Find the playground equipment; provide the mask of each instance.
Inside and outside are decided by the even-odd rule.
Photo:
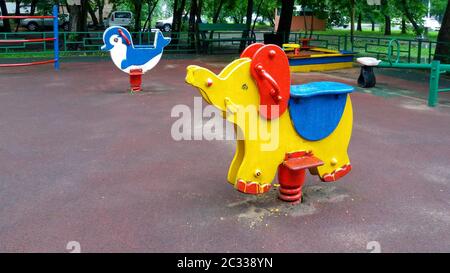
[[[388,61],[379,62],[378,67],[395,68],[418,69],[429,69],[430,71],[428,105],[432,107],[436,106],[438,99],[438,94],[441,92],[449,92],[450,88],[439,88],[440,75],[447,72],[450,72],[450,64],[441,64],[440,61],[435,60],[430,63],[400,63],[400,45],[397,39],[393,39],[389,41],[387,57]],[[396,57],[393,61],[393,55],[394,43],[396,46]],[[375,76],[373,73],[373,77],[375,80]]]
[[[103,34],[103,39],[104,45],[100,48],[105,51],[109,51],[113,62],[120,70],[130,75],[131,92],[136,92],[141,91],[142,75],[156,66],[160,59],[161,59],[164,47],[168,45],[171,39],[164,37],[160,30],[151,30],[156,33],[153,45],[144,46],[140,45],[134,46],[131,35],[126,28],[119,26],[112,26],[105,30]]]
[[[311,47],[308,43],[312,40],[304,38],[305,39],[300,39],[301,44],[283,44],[283,48],[287,55],[289,60],[289,65],[292,72],[299,72],[322,71],[346,68],[351,68],[353,65],[353,58],[356,53],[343,50],[339,51],[316,47]]]
[[[316,82],[300,85],[291,85],[290,78],[289,63],[286,55],[279,46],[256,43],[246,48],[240,58],[229,64],[217,75],[205,68],[193,65],[187,67],[186,82],[198,89],[205,100],[223,112],[226,119],[234,124],[235,132],[238,137],[235,155],[228,172],[228,180],[239,191],[250,194],[260,194],[268,191],[277,172],[280,185],[279,198],[290,202],[300,200],[307,168],[311,174],[319,176],[322,181],[329,182],[335,181],[347,174],[351,169],[347,149],[351,135],[353,118],[351,101],[349,94],[353,91],[353,87],[341,83],[329,82]],[[261,128],[265,128],[269,132],[261,132]]]
[[[361,64],[361,69],[360,74],[357,81],[359,86],[363,87],[364,88],[370,88],[375,86],[376,82],[376,80],[375,75],[373,71],[373,67],[378,65],[381,61],[371,57],[359,57],[358,59],[357,57],[357,62]]]
[[[51,16],[27,16],[29,15],[21,16],[0,16],[0,20],[3,19],[24,19],[28,18],[43,19],[53,19],[53,37],[49,38],[26,39],[16,40],[6,39],[8,40],[0,40],[0,44],[19,43],[25,43],[42,42],[53,41],[54,47],[54,58],[51,60],[39,61],[23,63],[5,64],[0,64],[0,67],[14,67],[27,66],[47,64],[54,63],[54,69],[57,70],[59,69],[59,33],[58,29],[59,25],[58,20],[58,6],[54,4],[52,14]]]

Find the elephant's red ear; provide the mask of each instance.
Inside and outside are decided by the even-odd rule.
[[[287,108],[290,95],[290,74],[289,63],[286,55],[282,49],[275,45],[265,45],[257,50],[253,56],[251,66],[251,73],[258,86],[260,97],[260,107],[259,111],[261,116],[269,120],[277,118],[285,112]]]
[[[254,43],[245,48],[245,50],[241,53],[240,58],[245,58],[245,57],[249,58],[253,58],[253,57],[257,50],[264,46],[264,44],[262,43]]]

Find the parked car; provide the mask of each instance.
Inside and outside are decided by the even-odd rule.
[[[170,32],[171,30],[173,19],[173,17],[169,17],[169,18],[158,20],[157,19],[155,27],[161,30],[162,31],[166,32]]]
[[[133,22],[133,16],[132,12],[128,11],[113,11],[108,18],[105,23],[106,27],[117,26],[128,27],[132,26]]]
[[[164,32],[170,32],[171,30],[173,21],[173,17],[169,17],[169,18],[158,20],[156,22],[155,28],[159,29]],[[183,23],[186,23],[188,20],[189,22],[189,15],[185,15],[183,16],[182,17]],[[202,16],[201,19],[203,22],[207,22],[207,18]]]
[[[27,19],[23,19],[20,21],[20,25],[27,28],[30,31],[37,31],[42,29],[51,28],[53,27],[53,20],[52,18],[40,19],[33,18],[29,18]],[[59,17],[59,27],[63,29],[65,31],[69,31],[69,15],[67,14],[60,14]]]
[[[428,28],[433,31],[439,31],[441,27],[441,25],[436,19],[429,17],[425,17],[424,19],[423,17],[424,23],[424,27],[427,28]]]

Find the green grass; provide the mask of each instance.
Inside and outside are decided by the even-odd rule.
[[[392,35],[384,35],[384,32],[376,29],[375,31],[368,30],[358,31],[355,30],[355,36],[367,36],[385,38],[389,39],[393,38],[400,39],[415,39],[416,35],[414,32],[409,30],[406,34],[402,34],[400,30],[392,30]],[[350,29],[329,29],[322,31],[314,31],[313,34],[339,35],[350,35]],[[265,25],[256,25],[255,31],[272,31],[273,27]],[[438,31],[430,31],[427,36],[431,41],[436,41],[438,33]],[[297,33],[304,33],[304,31],[300,31]],[[309,36],[309,31],[308,34]]]
[[[415,39],[416,35],[412,31],[408,31],[406,34],[402,34],[400,30],[394,30],[392,31],[392,35],[384,35],[384,33],[377,30],[376,31],[364,30],[362,31],[355,31],[354,35],[357,36],[366,36],[384,38],[390,39],[394,38],[399,39]],[[339,29],[339,30],[314,31],[313,34],[317,34],[338,35],[350,35],[350,30],[343,30]],[[432,41],[436,41],[438,33],[437,31],[430,31],[427,37]]]
[[[391,36],[384,36],[383,33],[378,31],[363,30],[365,31],[355,31],[355,36],[381,38],[387,39],[383,43],[387,40],[395,38],[415,41],[415,35],[411,31],[406,34],[401,34],[400,31],[393,31]],[[31,59],[42,58],[50,59],[54,56],[52,51],[40,52],[27,52],[14,51],[7,53],[0,53],[0,58],[4,59],[25,58]],[[81,51],[79,52],[76,51],[72,52],[61,52],[60,55],[62,57],[108,56],[108,53],[102,52],[85,52]],[[315,31],[314,34],[331,35],[349,35],[349,29],[344,30],[335,30]],[[416,62],[418,50],[416,42],[413,42],[411,48],[411,62]],[[369,50],[381,53],[382,54],[386,54],[387,50],[387,46],[370,46]],[[371,56],[378,57],[374,54],[366,53],[364,49],[355,48],[355,51],[359,51],[359,56]],[[356,40],[356,45],[364,45],[365,42],[371,42],[370,39],[365,39],[361,38]],[[437,36],[437,32],[430,32],[428,36],[431,41],[435,41]],[[428,56],[428,49],[424,47],[422,50],[422,56]],[[333,40],[337,38],[333,37],[329,37],[323,36],[318,39]],[[314,45],[321,47],[326,45],[318,42]],[[401,50],[407,50],[409,46],[403,45]],[[341,39],[341,50],[343,46],[343,42]],[[407,53],[401,53],[404,58]],[[332,47],[330,49],[338,49]],[[257,30],[261,32],[261,29]],[[383,55],[380,56],[382,59]],[[350,44],[348,44],[349,48]]]
[[[408,46],[407,41],[401,42],[401,50],[407,52],[400,52],[401,62],[417,62],[417,57],[419,52],[416,40],[416,36],[413,32],[409,32],[403,35],[400,30],[396,31],[392,31],[392,35],[385,35],[379,31],[363,30],[365,31],[355,31],[355,36],[361,38],[355,40],[355,46],[354,51],[358,52],[358,56],[367,56],[378,57],[382,59],[386,59],[388,41],[392,39],[407,40],[411,40],[410,57],[408,61]],[[341,36],[345,35],[350,36],[350,30],[327,30],[325,31],[316,31],[312,33],[319,35],[319,40],[327,40],[337,42],[332,36]],[[376,43],[376,41],[370,41],[370,38],[382,38],[380,46],[374,45],[369,45],[367,50],[380,53],[379,55],[372,53],[365,52],[365,48],[359,48],[356,46],[362,46],[364,47],[367,42],[372,43]],[[423,59],[429,57],[429,48],[426,47],[430,44],[424,42],[421,51],[421,62],[427,61],[429,59]],[[438,34],[438,32],[429,32],[428,37],[430,41],[435,42]],[[321,47],[325,47],[325,44],[317,41],[315,45]],[[393,58],[396,59],[396,48],[394,44]],[[432,54],[434,51],[434,43],[432,46]],[[344,45],[343,41],[341,41],[341,47]],[[347,49],[350,49],[350,42]],[[335,48],[331,47],[331,49],[339,49]]]

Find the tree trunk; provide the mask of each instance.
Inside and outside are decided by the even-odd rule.
[[[38,0],[32,0],[30,4],[30,16],[34,16],[36,11],[36,7],[38,2]]]
[[[307,2],[303,0],[302,3],[302,12],[304,24],[304,27],[305,39],[308,32],[308,28],[307,24],[306,13],[305,8],[306,10],[306,6],[305,2]]]
[[[188,28],[190,43],[191,48],[194,48],[195,46],[195,39],[197,31],[196,22],[196,18],[198,10],[198,5],[197,0],[191,0],[190,10],[189,15],[189,24]]]
[[[197,24],[200,23],[202,23],[201,14],[202,14],[203,0],[198,0],[197,7]]]
[[[81,0],[81,11],[79,19],[79,31],[84,32],[88,31],[87,30],[87,21],[88,7],[89,5],[88,0]]]
[[[198,4],[197,0],[191,0],[190,10],[189,15],[189,24],[188,31],[191,33],[195,32],[196,28],[195,26],[196,24],[196,18],[197,14]]]
[[[135,18],[134,19],[135,23],[134,27],[135,31],[139,32],[141,29],[141,18],[142,4],[142,0],[135,0],[131,3],[133,3],[134,9],[134,14]]]
[[[103,0],[97,0],[95,1],[96,5],[97,9],[98,9],[97,14],[98,14],[97,16],[99,25],[104,25],[103,14],[104,7],[105,1]]]
[[[402,17],[401,26],[401,34],[406,34],[407,32],[407,30],[406,21],[404,17]]]
[[[172,24],[172,33],[171,38],[172,36],[172,42],[170,42],[174,45],[178,44],[179,36],[179,32],[181,31],[182,17],[186,1],[187,0],[181,0],[181,3],[177,0],[175,0],[174,3],[173,21]]]
[[[384,16],[385,18],[385,24],[384,35],[391,35],[391,20],[390,16],[386,15]]]
[[[224,1],[225,0],[219,0],[219,4],[213,16],[212,24],[213,22],[213,24],[217,23],[218,20],[220,15],[220,12],[222,8]],[[210,36],[209,34],[210,39],[212,39],[214,34],[213,31],[210,31]]]
[[[251,28],[252,32],[254,32],[258,17],[259,17],[260,13],[260,9],[264,0],[260,0],[260,1],[257,8],[256,12],[256,16],[254,22],[253,20],[252,30]]]
[[[384,35],[391,35],[391,20],[390,15],[388,12],[388,6],[389,8],[388,0],[381,0],[381,13],[384,17],[385,22],[384,27]]]
[[[400,2],[403,8],[403,12],[406,17],[411,23],[413,26],[416,35],[420,36],[422,33],[422,28],[419,26],[414,18],[414,17],[407,4],[407,1],[405,0],[401,0]]]
[[[175,0],[174,3],[173,24],[172,22],[172,32],[180,32],[182,23],[182,17],[186,1],[187,0],[181,0],[181,2],[180,2],[177,0]],[[177,4],[180,3],[179,5]]]
[[[450,64],[450,4],[448,4],[443,18],[442,23],[437,39],[437,43],[435,53],[434,60],[439,60],[444,63],[449,64]]]
[[[22,15],[21,14],[20,10],[21,0],[15,0],[15,14],[13,15],[18,16]],[[17,32],[19,28],[20,24],[20,19],[16,19],[15,21],[16,25],[15,32]]]
[[[81,15],[81,6],[77,5],[72,5],[74,6],[69,6],[69,18],[70,30],[71,32],[75,32],[79,31],[80,27],[78,26],[80,20],[79,19]]]
[[[358,16],[357,27],[357,31],[362,31],[362,13],[360,12]]]
[[[222,7],[224,3],[224,0],[219,0],[219,4],[213,16],[213,20],[212,21],[213,23],[217,23],[217,22],[219,18]]]
[[[19,16],[20,14],[20,10],[21,0],[15,0],[15,14],[13,15]]]
[[[372,18],[371,20],[371,31],[374,32],[375,30],[375,22]]]
[[[266,19],[270,21],[270,25],[273,27],[275,26],[275,22],[273,18],[273,15],[268,12],[266,12],[265,16],[265,20]]]
[[[5,16],[9,15],[8,14],[7,7],[5,0],[0,0],[0,6],[1,14]],[[11,32],[11,27],[9,19],[4,19],[3,22],[3,30],[6,32]]]
[[[311,39],[313,34],[314,28],[314,11],[311,15],[311,21],[310,19],[311,24],[310,25],[310,31],[309,38]]]
[[[253,7],[254,5],[253,0],[248,0],[247,2],[246,21],[246,30],[243,32],[242,37],[243,38],[248,38],[250,35],[251,25],[252,21]],[[241,41],[240,46],[240,52],[242,52],[245,48],[247,44],[247,41]]]
[[[91,5],[89,1],[87,3],[88,12],[92,20],[94,26],[97,27],[99,24],[99,22],[96,15],[94,10]]]
[[[288,43],[290,34],[294,4],[295,0],[284,0],[286,1],[282,1],[282,5],[281,9],[280,18],[277,31],[277,34],[282,36],[283,42],[284,43]]]
[[[147,0],[148,14],[146,21],[144,23],[143,28],[146,29],[147,29],[147,24],[149,27],[148,29],[151,29],[151,21],[152,15],[155,9],[156,8],[159,1],[160,0]],[[196,0],[192,0],[194,1]]]
[[[350,34],[350,40],[353,45],[354,40],[354,36],[355,26],[354,27],[355,19],[355,0],[350,0],[350,19],[351,23]]]
[[[196,39],[195,44],[196,42],[197,49],[199,49],[201,45],[200,44],[200,34],[198,28],[198,24],[201,23],[202,23],[201,14],[202,14],[203,0],[198,0],[197,7],[196,23],[195,26]],[[203,33],[201,33],[203,41],[205,38],[206,40],[206,35]]]
[[[172,32],[174,32],[174,28],[175,28],[177,23],[176,18],[177,18],[178,6],[179,0],[174,0],[173,4],[173,8],[172,25],[171,30],[172,28]],[[172,42],[173,44],[173,41]]]
[[[80,5],[76,5],[68,6],[69,12],[69,17],[70,31],[73,32],[86,32],[87,30],[87,12],[88,14],[87,0],[82,0]],[[77,39],[82,39],[80,38],[84,36],[83,35],[79,35],[78,34]]]

